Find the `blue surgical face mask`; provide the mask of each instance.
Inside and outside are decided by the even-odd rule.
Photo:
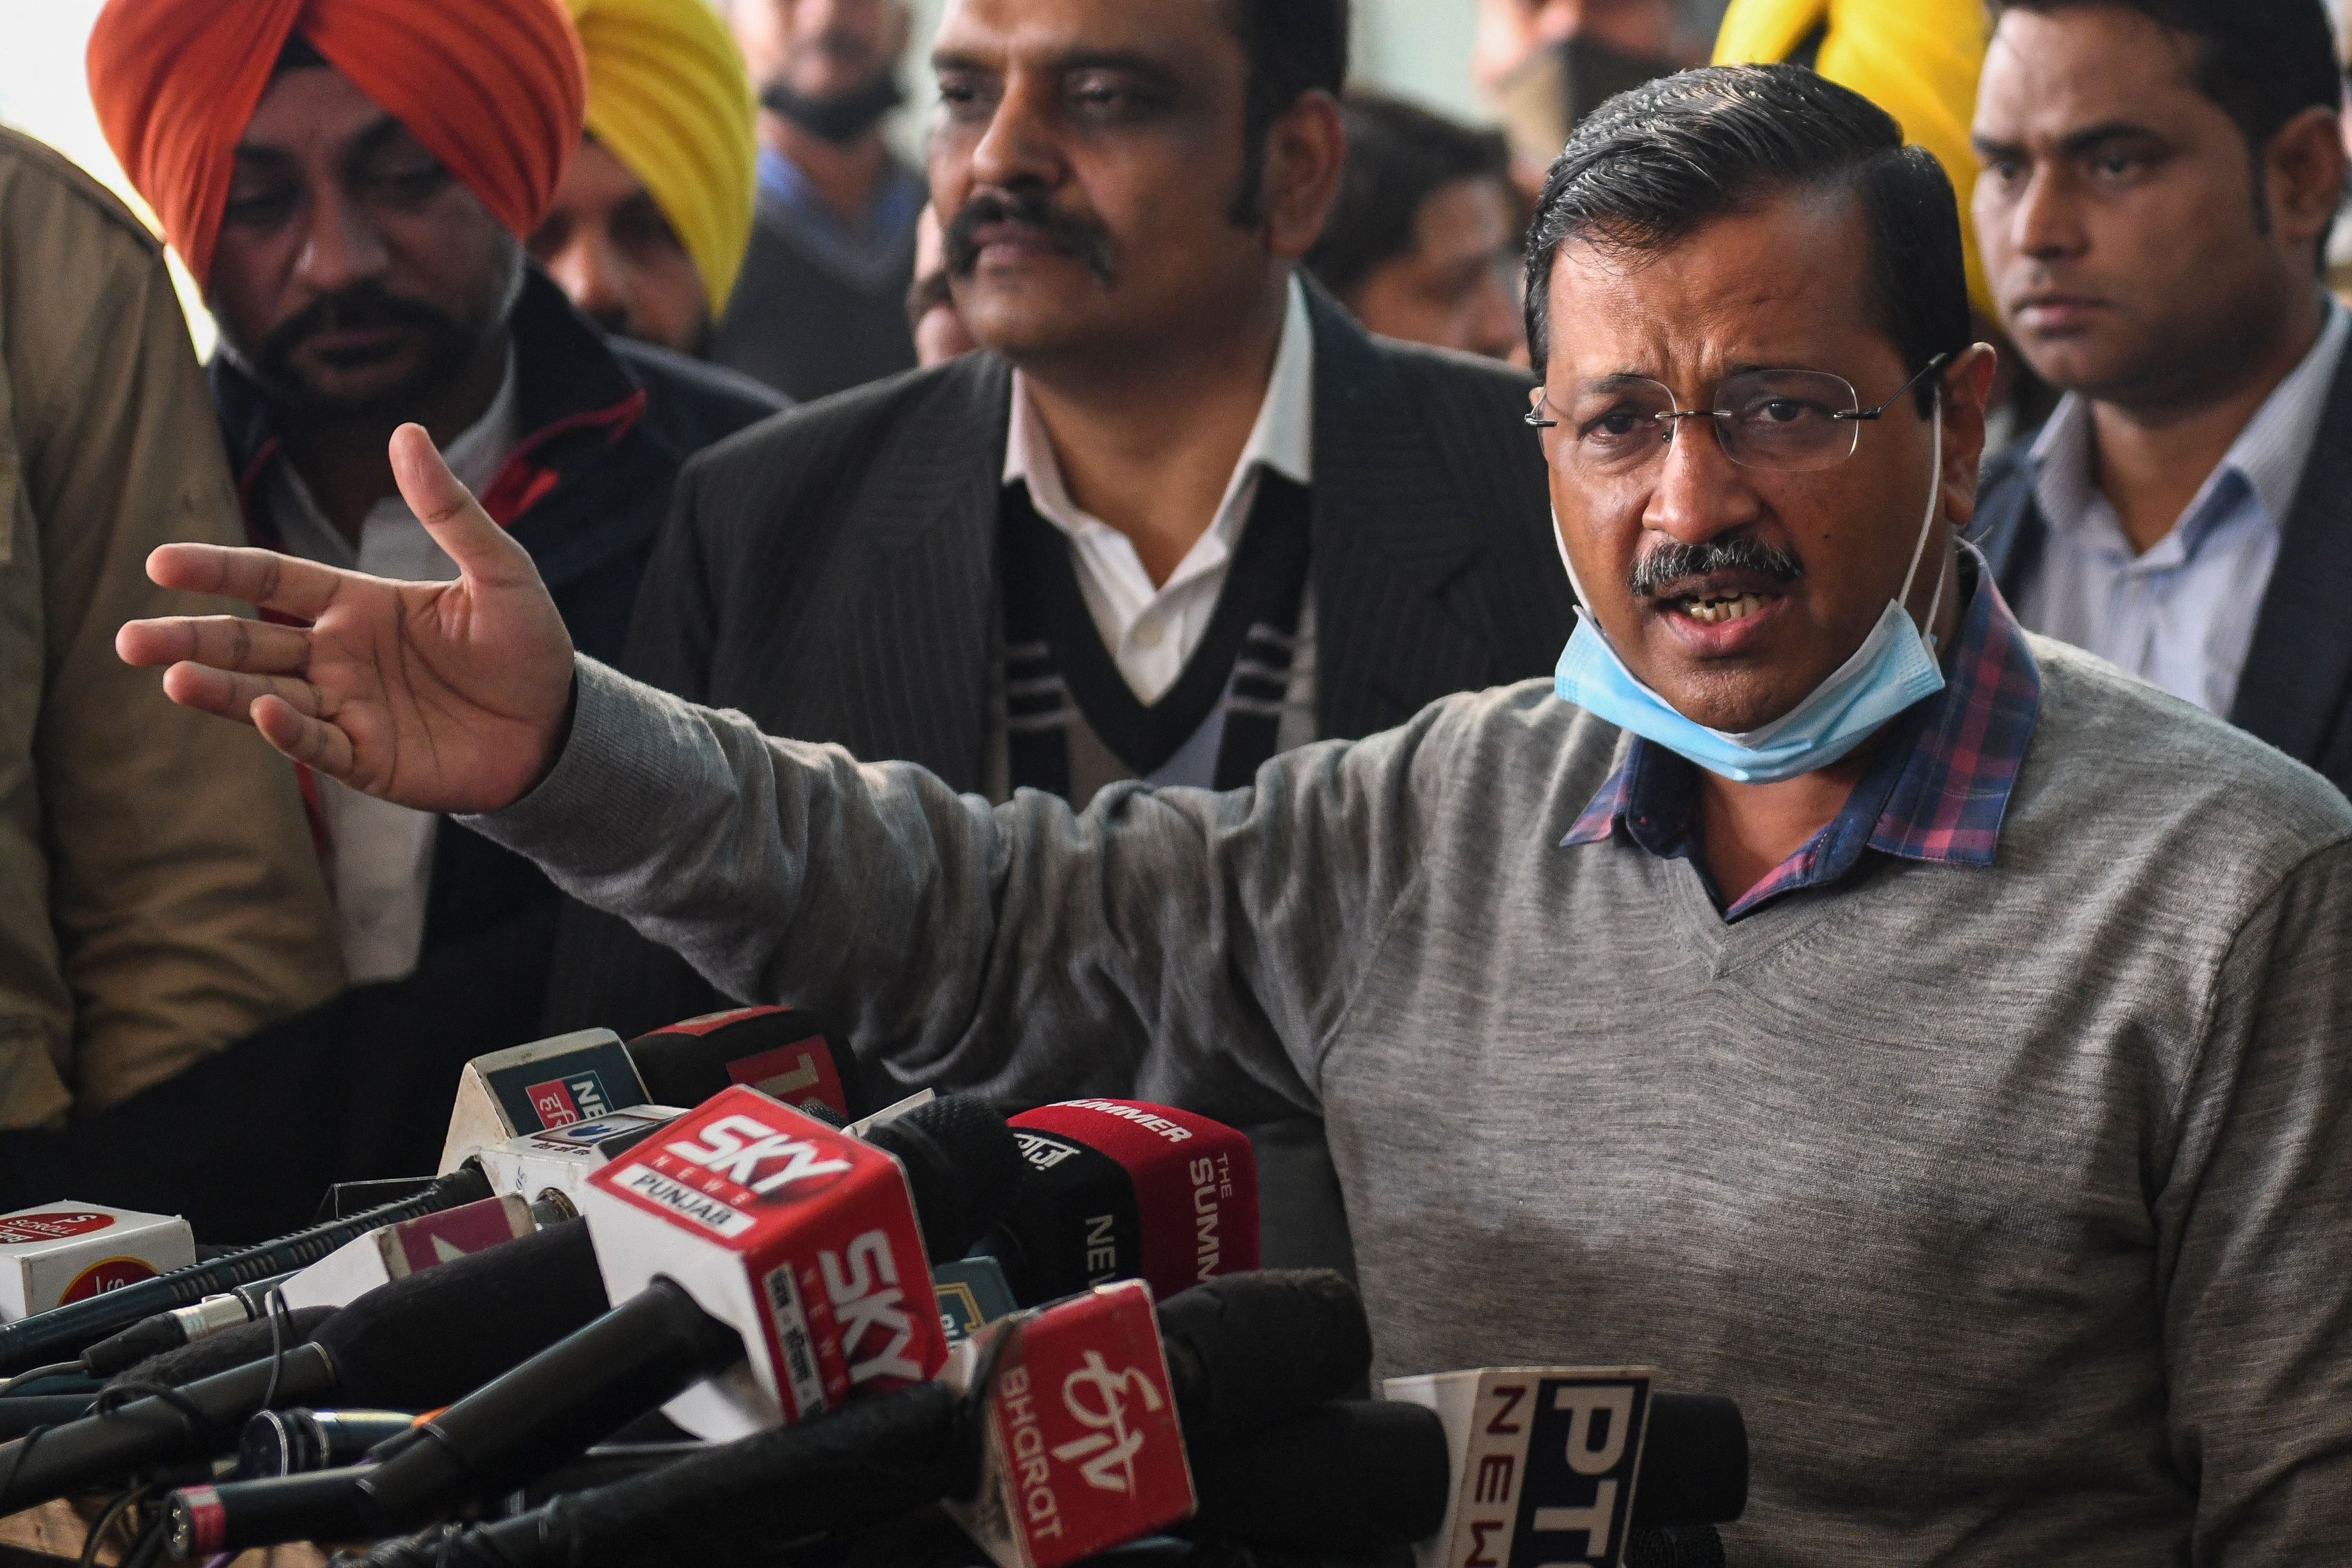
[[[1711,772],[1743,784],[1774,782],[1820,769],[1841,759],[1905,709],[1945,687],[1931,635],[1924,634],[1904,608],[1939,514],[1941,459],[1940,395],[1933,413],[1936,455],[1925,517],[1902,588],[1854,653],[1788,713],[1758,729],[1736,733],[1716,730],[1686,717],[1633,675],[1588,612],[1583,612],[1555,670],[1559,697],[1671,750]],[[1940,606],[1941,570],[1926,622],[1931,627]],[[1580,604],[1591,602],[1568,566]]]

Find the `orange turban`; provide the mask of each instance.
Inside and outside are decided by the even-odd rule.
[[[562,0],[107,0],[91,35],[86,60],[92,100],[110,145],[197,280],[205,282],[232,174],[233,155],[289,37],[298,33],[339,72],[401,124],[475,193],[494,217],[519,235],[529,235],[544,214],[583,130],[586,82],[580,45]]]

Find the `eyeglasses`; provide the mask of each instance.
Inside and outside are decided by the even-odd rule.
[[[1808,370],[1764,369],[1738,372],[1718,383],[1710,409],[1683,410],[1667,386],[1644,377],[1609,377],[1575,395],[1575,407],[1556,411],[1548,404],[1548,391],[1538,390],[1525,422],[1542,432],[1547,458],[1565,474],[1592,481],[1615,481],[1639,475],[1656,460],[1683,420],[1709,419],[1726,457],[1747,467],[1784,471],[1816,471],[1844,462],[1857,450],[1861,423],[1877,421],[1897,401],[1951,358],[1940,352],[1881,404],[1864,409],[1852,384],[1836,374]]]

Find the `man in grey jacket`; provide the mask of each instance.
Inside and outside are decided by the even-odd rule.
[[[127,627],[121,647],[188,705],[248,719],[291,756],[394,800],[458,813],[742,993],[824,1008],[902,1073],[950,1075],[1011,1100],[1124,1091],[1231,1116],[1318,1110],[1342,1180],[1383,1374],[1523,1362],[1655,1363],[1673,1385],[1737,1396],[1755,1441],[1752,1506],[1726,1545],[1742,1564],[2321,1562],[2352,1532],[2352,807],[2298,765],[2089,657],[2022,633],[1958,532],[1969,519],[1990,351],[1969,344],[1957,213],[1944,177],[1882,111],[1799,68],[1695,70],[1629,93],[1580,125],[1539,206],[1529,281],[1540,431],[1565,553],[1587,592],[1557,681],[1445,699],[1389,734],[1288,753],[1235,793],[1115,786],[1081,814],[1031,791],[995,810],[915,769],[782,740],[575,660],[527,558],[489,525],[414,429],[394,438],[404,491],[465,572],[454,585],[395,585],[249,552],[175,546],[154,561],[158,580],[263,602],[310,628],[182,620]]]

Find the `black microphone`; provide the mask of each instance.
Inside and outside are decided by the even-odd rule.
[[[449,1172],[415,1197],[315,1227],[206,1262],[115,1289],[0,1326],[0,1375],[11,1375],[76,1357],[93,1344],[158,1312],[199,1302],[207,1296],[233,1291],[235,1287],[302,1269],[359,1236],[375,1228],[490,1197],[489,1185],[479,1170],[469,1166]]]
[[[742,1084],[810,1114],[819,1105],[843,1123],[856,1116],[864,1100],[854,1056],[829,1044],[826,1031],[807,1014],[775,1006],[757,1006],[705,1015],[654,1030],[627,1041],[625,1047],[653,1102],[674,1106],[698,1106],[731,1085]]]
[[[140,1394],[141,1383],[118,1389],[121,1405],[44,1433],[0,1445],[0,1512],[11,1512],[66,1493],[112,1481],[152,1465],[228,1449],[247,1419],[262,1407],[342,1403],[420,1411],[448,1405],[601,1314],[607,1305],[586,1225],[571,1220],[494,1249],[394,1281],[317,1319],[307,1339],[268,1359],[268,1323],[252,1323],[152,1363],[170,1395]],[[264,1357],[173,1385],[168,1364],[181,1357],[198,1362],[245,1348],[257,1336]]]
[[[1141,1278],[1163,1299],[1221,1274],[1255,1270],[1260,1259],[1258,1197],[1254,1149],[1244,1134],[1192,1112],[1139,1102],[1091,1099],[1041,1106],[1009,1118],[1032,1172],[1020,1197],[982,1249],[1000,1260],[1017,1301],[1034,1306],[1118,1279]]]
[[[186,1489],[173,1497],[175,1538],[206,1553],[309,1538],[344,1538],[412,1528],[471,1498],[497,1495],[571,1458],[647,1411],[746,1358],[745,1338],[707,1311],[676,1281],[657,1275],[647,1288],[601,1318],[454,1404],[377,1453],[368,1467]],[[1004,1122],[974,1101],[949,1098],[931,1102],[876,1130],[871,1141],[900,1158],[919,1228],[934,1254],[959,1255],[1000,1212],[1024,1168]],[[827,1204],[871,1207],[856,1188],[835,1187],[829,1196],[802,1202],[803,1222]]]
[[[933,1381],[854,1403],[820,1417],[710,1448],[642,1476],[558,1498],[543,1508],[494,1523],[444,1531],[378,1546],[366,1561],[373,1568],[641,1568],[683,1561],[755,1561],[789,1543],[867,1527],[950,1495],[969,1495],[979,1487],[990,1382],[984,1376],[970,1397]],[[1186,1448],[1228,1441],[1286,1421],[1357,1383],[1370,1363],[1370,1338],[1360,1299],[1338,1274],[1309,1271],[1235,1275],[1169,1299],[1156,1312],[1166,1360],[1168,1398],[1178,1413]],[[1086,1311],[1086,1297],[1029,1321],[1023,1332],[1036,1333],[1062,1309]]]

